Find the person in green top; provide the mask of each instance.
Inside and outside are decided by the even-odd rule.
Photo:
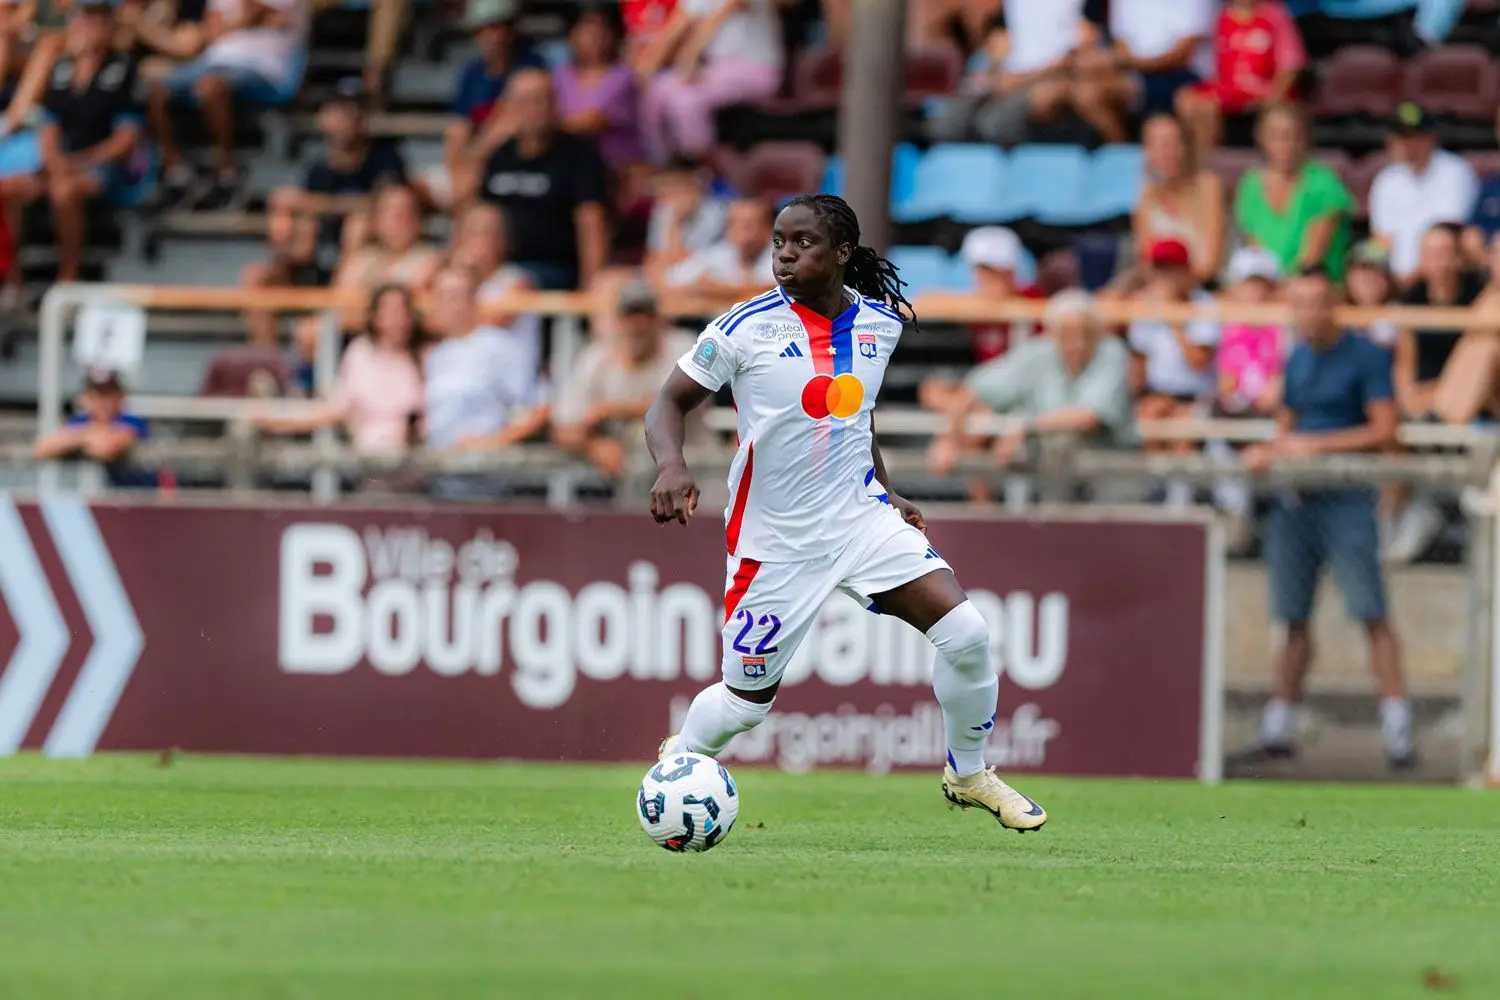
[[[1244,175],[1236,193],[1234,211],[1236,224],[1244,239],[1276,256],[1284,274],[1298,273],[1304,267],[1322,266],[1335,281],[1342,280],[1351,237],[1351,218],[1357,204],[1337,174],[1326,165],[1308,159],[1308,128],[1303,111],[1295,105],[1276,104],[1263,111],[1257,129],[1257,140],[1266,162]]]

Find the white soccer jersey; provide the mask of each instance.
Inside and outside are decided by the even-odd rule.
[[[730,309],[710,324],[678,367],[709,390],[730,385],[738,414],[739,447],[729,474],[730,503],[726,509],[726,543],[730,556],[769,562],[795,561],[840,550],[860,521],[860,515],[885,500],[885,488],[874,479],[871,414],[889,361],[904,325],[893,309],[846,289],[854,304],[831,321],[794,302],[779,287]]]

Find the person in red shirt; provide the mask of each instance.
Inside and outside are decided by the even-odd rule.
[[[633,67],[635,60],[641,56],[646,46],[660,31],[670,18],[677,6],[677,0],[621,0],[620,10],[627,42],[629,61]]]
[[[1220,143],[1224,117],[1253,115],[1266,106],[1294,98],[1297,80],[1307,63],[1307,55],[1297,25],[1280,0],[1231,0],[1221,11],[1216,28],[1215,49],[1216,79],[1180,90],[1176,99],[1176,110],[1193,132],[1200,150],[1206,153]]]

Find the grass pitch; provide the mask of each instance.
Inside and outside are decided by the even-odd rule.
[[[639,831],[632,805],[640,768],[314,762],[181,758],[166,768],[145,757],[103,757],[80,763],[23,758],[0,761],[0,998],[319,998],[590,998],[921,998],[976,997],[1236,1000],[1298,998],[1500,997],[1500,798],[1451,789],[1233,784],[1216,789],[1176,783],[1028,779],[1017,783],[1049,808],[1053,820],[1040,835],[1016,836],[981,814],[946,811],[934,775],[877,779],[855,774],[792,776],[738,769],[743,809],[732,835],[710,855],[668,855]]]

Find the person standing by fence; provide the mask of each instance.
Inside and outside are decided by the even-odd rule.
[[[1264,711],[1256,745],[1230,761],[1233,768],[1295,753],[1295,718],[1314,653],[1310,625],[1319,576],[1325,564],[1332,569],[1351,619],[1363,624],[1369,637],[1372,669],[1381,693],[1381,725],[1387,757],[1393,767],[1406,769],[1415,763],[1411,708],[1405,694],[1398,639],[1389,617],[1379,549],[1375,491],[1371,488],[1338,488],[1293,491],[1276,497],[1266,529],[1266,557],[1273,617],[1285,627],[1277,665],[1274,694]],[[1280,459],[1378,451],[1394,443],[1398,421],[1389,354],[1364,336],[1342,330],[1333,319],[1336,289],[1322,268],[1308,268],[1288,284],[1287,295],[1299,341],[1288,358],[1277,439],[1246,449],[1245,460],[1251,471],[1261,471]]]

